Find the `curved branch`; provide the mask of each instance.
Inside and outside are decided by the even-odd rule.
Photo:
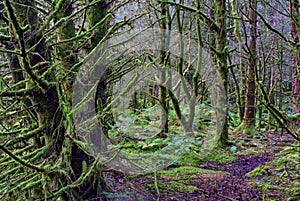
[[[10,151],[7,149],[2,145],[0,145],[0,149],[5,153],[8,155],[17,162],[24,166],[37,171],[40,172],[46,172],[46,170],[45,169],[34,165],[30,163],[25,161],[21,158],[15,155]]]

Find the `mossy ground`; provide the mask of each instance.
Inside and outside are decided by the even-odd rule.
[[[300,160],[300,156],[298,151],[296,147],[291,146],[287,146],[287,147],[277,154],[277,156],[275,160],[269,162],[264,165],[258,167],[252,171],[246,174],[254,180],[250,183],[255,187],[260,189],[264,192],[264,196],[266,200],[274,200],[274,195],[280,192],[281,196],[290,201],[295,200],[300,200]]]
[[[249,133],[232,131],[230,135],[229,146],[224,148],[218,148],[212,149],[207,152],[201,151],[201,139],[204,133],[196,133],[196,137],[197,141],[190,146],[181,158],[165,169],[158,172],[156,182],[153,174],[129,176],[121,179],[120,185],[127,189],[120,190],[124,195],[128,194],[129,197],[137,194],[145,196],[129,200],[149,200],[160,197],[162,199],[172,197],[176,200],[221,200],[225,197],[229,197],[239,200],[252,200],[251,195],[255,195],[260,200],[296,200],[299,195],[297,191],[300,187],[299,156],[291,146],[292,142],[289,137],[278,132],[262,132],[255,130],[250,137]],[[120,134],[125,137],[126,133],[112,133],[112,139],[125,151],[132,153],[150,153],[155,152],[168,145],[170,139],[168,136],[164,139],[157,138],[139,139],[132,137],[127,137],[119,139]],[[169,126],[174,135],[179,134],[175,132],[177,124],[176,122]],[[262,161],[254,164],[251,164],[257,159]],[[219,192],[220,185],[225,191]],[[128,191],[135,192],[129,195]],[[156,194],[158,188],[160,195]]]

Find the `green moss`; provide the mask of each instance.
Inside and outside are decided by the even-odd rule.
[[[238,153],[237,151],[238,155],[250,155],[257,156],[263,153],[266,153],[266,150],[264,149],[256,149],[253,147],[247,147],[247,149],[242,151],[238,151]]]
[[[184,178],[189,176],[190,175],[194,175],[192,176],[199,174],[214,174],[219,173],[218,171],[208,170],[195,167],[189,166],[183,166],[181,167],[180,167],[164,171],[163,171],[159,174],[163,177],[168,177],[170,176],[178,178]]]
[[[204,162],[211,161],[220,163],[224,163],[233,162],[237,160],[237,158],[231,155],[233,153],[220,152],[222,151],[215,150],[217,151],[213,151],[207,154],[207,156],[201,161]]]
[[[295,197],[293,196],[299,196],[299,186],[288,187],[284,187],[271,184],[267,184],[255,182],[250,182],[250,185],[257,188],[261,189],[265,192],[268,191],[277,190],[284,191],[286,194],[287,195]],[[282,196],[284,196],[283,194]]]
[[[200,163],[201,165],[201,159],[199,155],[193,152],[191,152],[186,154],[178,161],[179,165],[184,166],[199,166]]]
[[[256,132],[256,128],[254,127],[248,127],[250,128],[246,127],[243,129],[243,133],[248,135],[249,136],[254,136],[255,132]]]
[[[262,166],[257,167],[257,168],[250,172],[245,175],[254,178],[259,178],[259,182],[251,182],[251,185],[258,188],[263,190],[266,197],[265,200],[268,200],[276,194],[280,193],[282,198],[285,200],[298,200],[299,196],[300,196],[299,192],[300,184],[297,174],[299,169],[299,154],[293,150],[296,149],[291,149],[287,147],[277,155],[278,158]],[[289,173],[290,178],[288,180],[287,170]]]
[[[268,175],[269,167],[267,166],[259,166],[253,170],[252,171],[247,173],[246,176],[251,177],[261,177],[267,175]]]
[[[243,123],[239,125],[236,129],[237,132],[241,132],[245,134],[246,134],[248,135],[246,136],[253,137],[256,132],[256,130],[255,126],[249,126],[249,127],[247,126]]]
[[[179,161],[179,165],[184,166],[199,166],[199,164],[202,164],[207,162],[210,161],[221,163],[226,163],[235,161],[238,159],[234,156],[232,156],[232,153],[223,152],[225,151],[223,150],[215,150],[210,152],[205,156],[200,156],[202,155],[195,153],[197,152],[191,152],[184,155]]]

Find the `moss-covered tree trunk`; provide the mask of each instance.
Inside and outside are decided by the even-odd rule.
[[[257,2],[256,0],[252,0],[248,2],[249,8],[249,13],[250,35],[249,41],[248,64],[247,76],[246,91],[245,114],[245,115],[242,123],[238,129],[247,134],[251,137],[255,132],[255,91],[256,89],[255,80],[257,60],[256,44],[257,44],[256,40],[257,36],[257,13],[256,15]]]
[[[76,73],[73,68],[78,62],[75,52],[79,42],[75,37],[75,26],[71,16],[74,12],[74,1],[64,0],[54,1],[52,11],[47,20],[40,22],[38,10],[34,0],[23,0],[15,1],[5,0],[5,7],[8,18],[9,33],[12,38],[7,47],[13,53],[8,55],[10,70],[14,79],[14,83],[18,85],[21,92],[13,93],[8,96],[23,96],[23,101],[29,96],[31,107],[35,110],[33,116],[37,116],[37,124],[25,125],[29,127],[14,133],[19,135],[6,144],[7,148],[1,145],[1,149],[14,159],[10,163],[14,168],[20,166],[23,171],[18,180],[24,180],[21,184],[11,183],[19,188],[11,188],[10,193],[12,199],[21,200],[27,198],[35,200],[40,199],[80,200],[95,199],[100,197],[101,191],[109,189],[104,181],[101,169],[101,164],[83,150],[75,134],[71,110],[72,86]],[[24,143],[27,151],[20,156],[15,155],[9,150],[14,143]],[[52,31],[52,48],[48,48],[41,26]],[[97,18],[93,18],[96,24],[103,19],[105,12]],[[103,34],[103,27],[99,27],[95,35]],[[26,189],[20,195],[18,189]],[[34,130],[25,132],[29,128]],[[34,148],[29,150],[26,146]],[[50,27],[55,24],[55,29]],[[95,39],[92,44],[97,44]],[[92,11],[97,14],[98,10]],[[30,174],[32,178],[25,175]],[[62,18],[67,20],[62,22]]]
[[[244,117],[245,109],[245,104],[246,84],[246,80],[244,75],[246,74],[245,66],[243,57],[241,56],[243,49],[243,45],[242,36],[240,30],[239,22],[240,22],[238,18],[240,17],[239,14],[238,10],[239,8],[239,3],[237,0],[233,0],[232,3],[233,16],[235,17],[234,22],[234,29],[235,37],[237,38],[239,53],[240,54],[239,61],[239,69],[241,76],[240,87],[238,84],[236,87],[236,93],[237,97],[236,98],[236,102],[238,107],[238,111],[240,120],[240,123],[242,123]]]
[[[215,33],[216,37],[216,59],[217,65],[218,79],[220,79],[218,83],[222,83],[224,92],[222,96],[218,96],[217,105],[217,110],[222,113],[225,112],[225,118],[221,121],[222,127],[217,131],[220,132],[220,142],[221,146],[227,145],[228,135],[228,108],[227,104],[228,96],[227,98],[228,88],[228,61],[227,63],[228,55],[228,51],[227,30],[227,26],[226,21],[227,17],[226,6],[226,1],[222,0],[216,0],[216,9],[215,14],[216,20],[216,24],[218,27],[218,31]],[[218,115],[221,116],[223,115]]]
[[[160,50],[160,62],[163,68],[161,72],[160,79],[160,84],[163,85],[166,83],[167,77],[167,71],[165,70],[165,66],[167,62],[167,54],[166,49],[168,48],[167,45],[167,19],[166,21],[167,13],[167,6],[169,6],[165,3],[160,3],[161,9],[161,18],[159,23],[160,29],[160,41],[161,39],[160,44],[161,45]],[[161,86],[160,89],[160,101],[161,107],[160,122],[162,130],[161,129],[160,137],[162,137],[167,133],[169,132],[168,121],[168,111],[167,94],[168,94],[167,90],[165,86]]]
[[[60,68],[57,72],[57,79],[60,80],[62,84],[61,91],[60,103],[64,105],[61,109],[65,115],[69,115],[71,110],[72,88],[76,73],[72,68],[78,61],[75,51],[76,46],[76,41],[72,42],[62,43],[57,47],[59,63]],[[95,159],[87,154],[78,144],[74,143],[68,138],[64,138],[64,146],[62,151],[65,156],[65,160],[66,166],[69,166],[71,179],[74,180],[79,180],[86,172],[86,167],[93,165]],[[64,193],[63,197],[67,200],[69,200],[71,195],[72,199],[83,200],[100,197],[102,187],[106,190],[106,185],[103,179],[101,168],[99,165],[89,174],[87,175],[87,179],[69,192]],[[75,33],[75,25],[73,21],[69,20],[58,29],[58,41],[65,41],[76,36]],[[62,1],[62,3],[56,15],[57,21],[65,17],[69,16],[74,12],[73,3],[69,0]],[[74,134],[72,117],[66,119],[67,124],[64,131],[65,135],[70,135],[75,139],[80,140]],[[98,19],[93,16],[88,16],[90,21],[91,17],[94,23],[98,23],[106,15],[103,12],[103,17],[101,14]],[[98,13],[94,6],[97,7],[97,4],[91,7],[91,8],[98,17]],[[93,40],[91,46],[95,47],[98,42]],[[101,28],[98,32],[104,32]]]
[[[109,78],[111,77],[112,72],[109,66],[98,66],[98,72],[102,73],[101,77],[99,77],[99,82],[97,86],[95,101],[96,111],[95,111],[98,115],[99,122],[101,127],[101,132],[102,132],[100,136],[96,136],[96,140],[100,140],[101,148],[104,151],[106,148],[106,142],[108,135],[108,131],[113,124],[114,124],[114,120],[112,115],[111,108],[105,108],[109,107],[111,100],[112,92],[112,87],[109,82]],[[89,10],[87,14],[88,18],[88,25],[90,29],[97,25],[107,14],[108,2],[104,0],[101,0],[93,5]],[[107,32],[108,26],[108,21],[100,26],[97,27],[90,42],[90,48],[91,50],[96,47],[103,38]],[[89,2],[93,2],[92,0]]]

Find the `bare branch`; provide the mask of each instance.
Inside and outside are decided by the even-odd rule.
[[[171,5],[178,6],[184,9],[189,11],[194,12],[194,13],[199,15],[201,20],[205,22],[210,28],[216,32],[219,32],[219,28],[211,18],[210,18],[205,14],[199,10],[196,9],[196,8],[189,6],[174,2],[172,2],[166,1],[162,0],[157,1],[161,3],[166,3]]]
[[[260,18],[268,29],[269,29],[278,35],[286,42],[291,43],[289,44],[294,44],[294,42],[288,39],[281,33],[270,25],[264,18],[256,9],[255,11],[256,13]]]
[[[38,166],[33,165],[27,161],[23,160],[23,159],[17,156],[7,149],[2,145],[0,145],[0,149],[5,153],[8,155],[17,162],[24,166],[37,171],[38,172],[45,172],[45,169]]]

